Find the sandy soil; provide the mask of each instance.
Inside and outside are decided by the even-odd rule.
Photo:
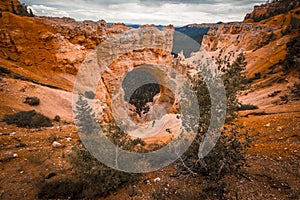
[[[226,182],[229,183],[227,196],[231,199],[269,199],[298,199],[300,194],[300,147],[300,110],[295,110],[293,106],[299,105],[299,101],[278,107],[283,112],[259,115],[251,113],[249,114],[241,113],[236,123],[241,123],[252,130],[251,135],[253,141],[252,146],[249,150],[247,156],[247,167],[243,168],[243,177],[239,176],[230,176],[226,177]],[[1,160],[0,165],[1,172],[0,177],[0,195],[1,199],[35,199],[38,191],[37,186],[42,182],[65,177],[72,173],[72,169],[69,163],[67,156],[70,152],[73,145],[78,144],[78,135],[76,129],[73,125],[58,123],[53,127],[37,129],[30,129],[18,128],[12,125],[7,125],[1,121],[0,126],[0,156]],[[140,181],[134,185],[122,188],[117,192],[111,194],[105,199],[153,199],[153,195],[163,192],[167,199],[178,197],[178,194],[184,194],[187,196],[200,193],[205,186],[206,181],[199,177],[194,178],[190,176],[172,176],[177,173],[172,165],[159,171],[143,175]],[[60,148],[55,148],[51,145],[54,140],[64,145]],[[57,174],[48,180],[47,177],[51,173]],[[159,176],[160,181],[153,181]],[[15,154],[15,158],[11,158],[13,154]]]

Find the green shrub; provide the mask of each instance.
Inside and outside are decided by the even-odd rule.
[[[11,71],[10,70],[5,68],[1,66],[0,67],[0,76],[5,76],[11,74]]]
[[[276,91],[275,91],[272,93],[267,96],[269,97],[275,97],[282,92],[280,91],[282,90],[278,90]]]
[[[122,186],[133,183],[139,179],[139,175],[135,174],[131,174],[113,169],[104,165],[90,154],[84,147],[74,147],[72,152],[69,156],[69,159],[74,171],[73,176],[69,175],[69,178],[61,180],[57,180],[57,179],[45,182],[39,186],[38,198],[41,199],[95,199],[98,197],[106,197],[112,192],[116,191]]]
[[[94,198],[98,196],[107,196],[110,192],[115,191],[121,186],[125,184],[130,184],[137,180],[137,178],[140,176],[136,174],[131,174],[113,169],[104,165],[90,154],[85,148],[79,148],[77,147],[73,149],[73,153],[70,156],[70,160],[74,170],[75,170],[75,175],[79,183],[83,185],[83,189],[82,194],[83,192],[85,198]]]
[[[36,97],[26,97],[24,101],[24,103],[28,104],[32,106],[38,106],[40,103],[40,99]]]
[[[280,96],[281,104],[287,104],[289,102],[289,98],[288,95],[282,95],[284,96]]]
[[[182,158],[186,166],[180,164],[176,166],[179,170],[179,171],[185,174],[187,173],[194,172],[194,174],[202,175],[209,180],[220,180],[227,174],[235,174],[239,172],[239,171],[246,161],[245,158],[246,151],[249,146],[250,142],[250,138],[248,136],[248,132],[244,127],[240,126],[235,126],[223,132],[220,137],[214,148],[209,152],[209,154],[202,159],[199,160],[198,156],[199,144],[202,141],[198,139],[194,142]]]
[[[287,73],[295,69],[299,69],[300,64],[299,60],[300,42],[300,37],[299,35],[291,39],[291,41],[287,43],[287,54],[285,60],[284,60],[282,65],[283,69],[283,71]]]
[[[110,192],[115,191],[123,185],[131,183],[138,179],[139,175],[135,174],[132,174],[116,170],[103,164],[90,154],[86,148],[82,147],[74,147],[72,152],[69,157],[72,166],[75,173],[76,183],[80,183],[82,186],[82,190],[81,194],[84,198],[91,199],[102,196],[107,196]],[[92,135],[99,132],[99,124],[95,117],[95,115],[90,107],[86,98],[81,93],[77,102],[77,110],[75,111],[76,115],[78,130],[83,136]],[[140,139],[131,139],[129,135],[119,128],[115,122],[112,122],[102,126],[102,130],[108,139],[122,149],[129,151],[135,151],[137,145],[139,144],[144,145],[144,141]],[[76,192],[73,197],[76,198],[80,198]]]
[[[99,129],[99,127],[98,129],[99,124],[95,117],[95,115],[92,111],[92,109],[89,105],[87,99],[87,97],[85,97],[81,94],[79,94],[79,98],[77,102],[76,103],[76,109],[75,111],[76,115],[75,117],[76,121],[76,125],[78,128],[78,132],[86,134],[89,134],[98,133]]]
[[[261,77],[261,73],[259,72],[257,73],[255,73],[254,77],[250,78],[249,78],[247,82],[250,83],[251,83],[256,80],[259,80]]]
[[[290,88],[291,93],[292,93],[295,98],[300,98],[300,82],[296,83],[294,83],[293,87]]]
[[[220,180],[227,174],[237,174],[245,162],[245,154],[250,142],[247,129],[246,131],[243,126],[231,123],[236,117],[237,108],[239,103],[237,97],[241,90],[247,89],[247,86],[242,84],[246,80],[245,71],[246,62],[243,55],[241,53],[233,63],[229,63],[230,58],[223,60],[219,58],[217,60],[218,67],[222,73],[227,99],[227,118],[228,128],[224,127],[220,137],[217,143],[207,156],[201,159],[198,157],[199,147],[202,142],[204,135],[207,131],[210,123],[211,115],[211,101],[208,89],[200,73],[191,78],[195,90],[198,97],[198,101],[200,106],[200,111],[201,115],[199,127],[196,138],[184,155],[180,158],[177,164],[177,169],[184,174],[202,175],[209,180]],[[199,71],[203,70],[207,70],[207,66],[204,65],[200,67]]]
[[[15,114],[5,115],[3,121],[7,123],[8,124],[15,124],[19,127],[40,128],[38,127],[48,127],[52,126],[52,124],[51,120],[47,117],[39,113],[34,110],[30,110],[32,111],[21,111]]]
[[[113,121],[112,121],[106,125],[102,126],[102,129],[105,134],[111,142],[119,147],[124,150],[131,151],[136,151],[136,148],[138,145],[145,146],[145,142],[141,139],[139,138],[133,139],[124,131]]]
[[[54,117],[54,121],[59,122],[60,122],[61,118],[59,115],[57,115]]]
[[[149,102],[153,102],[153,97],[160,92],[160,89],[158,84],[150,83],[152,84],[146,84],[136,89],[130,98],[129,103],[135,106],[136,108],[136,113],[137,113],[141,116],[142,113],[146,113],[149,112],[149,108],[146,104]]]

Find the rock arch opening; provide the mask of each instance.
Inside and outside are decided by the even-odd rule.
[[[148,113],[150,109],[150,105],[149,104],[153,103],[154,99],[156,95],[160,94],[160,89],[161,87],[155,77],[149,72],[145,70],[141,69],[134,69],[126,74],[125,78],[123,79],[122,86],[123,89],[125,94],[124,96],[124,100],[135,107],[134,112],[135,112],[141,116],[144,114]]]

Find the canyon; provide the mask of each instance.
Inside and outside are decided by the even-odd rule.
[[[248,154],[250,168],[248,172],[250,178],[238,181],[233,177],[227,178],[233,185],[231,189],[237,191],[242,199],[270,199],[274,198],[285,199],[291,194],[299,199],[299,152],[300,114],[299,97],[294,95],[291,88],[299,84],[300,72],[300,5],[299,1],[275,1],[255,7],[252,13],[247,14],[243,22],[208,24],[191,24],[177,29],[170,25],[158,29],[153,25],[144,25],[134,29],[123,24],[108,24],[105,20],[76,22],[74,19],[36,16],[18,1],[5,0],[0,2],[0,120],[6,115],[22,111],[35,110],[53,120],[58,115],[62,121],[55,123],[54,127],[35,129],[20,128],[0,121],[0,158],[17,151],[18,158],[1,163],[0,188],[0,198],[35,198],[37,179],[53,171],[63,172],[73,170],[62,154],[71,152],[72,146],[76,145],[80,139],[74,124],[74,108],[76,100],[73,93],[94,91],[95,96],[92,101],[95,110],[96,118],[101,122],[108,122],[113,119],[115,111],[123,119],[129,116],[136,123],[154,125],[152,116],[163,110],[166,115],[161,119],[167,121],[159,125],[159,129],[152,130],[143,129],[136,131],[140,134],[160,132],[159,142],[164,143],[174,136],[169,133],[169,129],[179,131],[180,124],[176,118],[178,96],[164,85],[176,83],[176,76],[168,66],[184,77],[195,72],[195,67],[190,64],[183,53],[177,52],[175,57],[172,53],[174,32],[179,31],[187,34],[199,49],[211,58],[221,57],[233,61],[240,53],[244,54],[247,64],[245,73],[250,83],[250,88],[239,95],[239,101],[245,105],[255,105],[259,109],[240,111],[237,122],[256,130],[250,133],[256,139]],[[133,111],[137,108],[124,100],[125,93],[121,83],[128,72],[139,69],[150,72],[158,82],[160,92],[151,103],[149,113],[142,116]],[[171,168],[148,174],[146,179],[152,180],[158,175],[174,186],[180,188],[181,180],[171,178],[169,172]],[[268,165],[279,180],[287,179],[289,190],[281,185],[273,186],[275,179],[265,176],[257,177],[253,175],[266,170]],[[145,194],[139,197],[151,199],[151,184],[142,184],[136,187]],[[24,98],[33,96],[39,98],[40,104],[34,107],[24,103]],[[122,187],[122,191],[106,199],[122,198],[131,199],[127,194],[130,189]],[[54,148],[48,139],[57,134],[57,140],[64,145],[64,149]],[[191,186],[189,181],[183,181],[182,189],[188,191]],[[119,89],[118,99],[113,99],[112,94]],[[157,142],[157,138],[151,137],[146,142]],[[26,143],[26,147],[16,147],[22,143]],[[121,107],[129,108],[125,114]],[[157,186],[165,187],[161,181]],[[193,187],[198,184],[192,179]],[[162,71],[156,71],[152,68],[157,68]],[[260,131],[259,137],[254,135]],[[180,88],[180,83],[175,89]]]

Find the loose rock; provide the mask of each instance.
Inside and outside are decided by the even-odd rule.
[[[162,180],[158,177],[154,179],[154,182],[160,182]]]
[[[55,140],[52,144],[53,147],[56,148],[60,148],[64,146],[60,143],[56,141]]]

